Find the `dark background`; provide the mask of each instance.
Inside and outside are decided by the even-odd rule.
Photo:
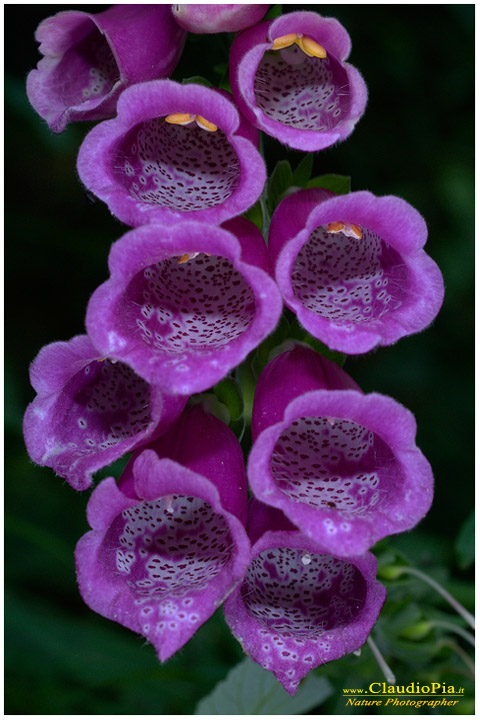
[[[6,665],[6,713],[53,714],[192,713],[196,702],[213,688],[243,655],[218,613],[176,657],[160,668],[152,647],[125,629],[95,615],[82,603],[76,588],[72,553],[75,543],[86,530],[85,509],[89,493],[78,494],[48,468],[34,467],[25,454],[21,431],[23,409],[34,397],[28,381],[28,365],[43,345],[84,332],[84,313],[91,292],[106,279],[109,246],[126,231],[101,202],[91,203],[77,179],[75,165],[77,150],[90,124],[70,125],[62,135],[53,135],[29,105],[25,95],[25,75],[39,60],[33,33],[40,20],[61,10],[75,8],[97,12],[105,6],[11,5],[5,7],[6,313],[5,397]],[[432,511],[416,530],[397,539],[395,544],[426,570],[441,557],[445,575],[468,600],[472,571],[459,569],[453,543],[473,506],[473,322],[474,276],[473,153],[474,5],[325,5],[307,7],[342,21],[352,38],[353,49],[350,60],[365,76],[370,95],[366,113],[346,142],[315,155],[314,174],[335,173],[352,176],[352,189],[402,196],[423,214],[430,230],[427,251],[439,265],[445,278],[446,299],[439,317],[426,332],[361,357],[347,359],[345,368],[365,390],[389,394],[412,410],[418,420],[418,444],[433,466],[437,489]],[[202,75],[218,83],[213,67],[227,61],[228,36],[190,36],[173,79]],[[272,139],[265,138],[266,158],[270,173],[278,159],[289,158],[295,167],[303,153],[288,150]],[[303,7],[283,6],[285,11]]]

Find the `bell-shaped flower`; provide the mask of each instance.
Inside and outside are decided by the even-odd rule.
[[[86,336],[77,336],[66,342],[56,342],[42,348],[30,368],[31,383],[38,394],[26,410],[23,427],[26,446],[31,459],[40,465],[49,466],[76,490],[84,490],[92,484],[92,473],[110,464],[128,452],[166,431],[183,410],[187,398],[166,395],[158,387],[152,386],[136,375],[128,365],[101,357]]]
[[[249,458],[248,473],[251,489],[258,499],[281,510],[306,535],[337,556],[361,555],[383,537],[413,528],[429,510],[433,495],[433,476],[429,463],[415,444],[416,425],[412,413],[392,399],[376,393],[364,394],[341,368],[309,348],[297,346],[273,359],[264,369],[257,384],[253,408],[252,427],[253,447]]]
[[[222,32],[236,32],[256,24],[263,18],[268,9],[269,4],[190,4],[172,4],[173,15],[181,27],[190,32],[197,34],[210,34]]]
[[[232,369],[275,328],[281,314],[282,304],[278,289],[269,275],[266,248],[262,235],[251,222],[243,218],[236,218],[222,227],[191,221],[168,226],[150,224],[131,231],[113,245],[109,259],[111,278],[95,291],[88,306],[86,324],[92,342],[103,355],[125,362],[147,381],[159,385],[166,392],[188,395],[206,390],[220,380]]]
[[[272,218],[269,235],[269,252],[276,279],[285,302],[306,329],[330,348],[349,354],[364,353],[380,345],[391,345],[400,338],[425,329],[435,318],[442,304],[444,292],[442,275],[437,265],[423,250],[427,237],[427,227],[419,213],[404,200],[393,196],[376,197],[366,190],[338,196],[321,189],[299,191],[285,198],[278,206]]]
[[[282,513],[254,500],[249,505],[248,533],[253,544],[252,558],[243,581],[226,600],[224,607],[226,621],[247,654],[264,668],[273,672],[289,694],[294,695],[301,679],[312,669],[357,650],[364,644],[377,620],[386,596],[386,590],[376,579],[377,560],[370,552],[358,557],[342,559],[333,551],[305,536],[286,520]]]
[[[113,478],[105,479],[93,492],[86,512],[92,530],[77,543],[76,554],[77,575],[81,596],[91,609],[146,637],[154,646],[161,661],[166,660],[189,640],[196,631],[214,612],[243,576],[250,559],[250,545],[245,529],[247,489],[242,451],[235,436],[226,425],[197,405],[190,407],[165,436],[131,458],[117,487]]]
[[[167,79],[138,84],[126,90],[118,100],[118,117],[95,126],[86,137],[80,149],[78,160],[78,170],[81,180],[90,191],[106,202],[114,215],[131,227],[153,222],[171,223],[187,219],[202,220],[218,224],[244,212],[255,203],[262,192],[266,176],[265,163],[252,141],[252,129],[240,114],[227,93],[196,84],[178,84]]]
[[[351,50],[350,36],[337,20],[323,17],[311,11],[300,11],[286,14],[244,31],[235,39],[230,52],[230,81],[235,100],[241,111],[252,124],[290,147],[306,151],[318,151],[346,138],[351,132],[364,111],[367,99],[367,89],[359,72],[345,61]]]
[[[113,5],[102,13],[93,14],[75,10],[64,11],[46,19],[37,27],[36,36],[43,58],[27,77],[27,95],[33,107],[46,121],[53,132],[61,133],[70,121],[86,120],[92,121],[114,116],[119,95],[128,85],[169,76],[176,66],[182,51],[186,34],[173,19],[169,6],[159,4]]]

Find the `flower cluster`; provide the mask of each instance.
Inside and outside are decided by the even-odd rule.
[[[360,648],[366,641],[385,601],[386,590],[376,579],[376,560],[370,549],[382,538],[415,527],[432,503],[433,479],[429,464],[416,445],[414,416],[394,400],[376,393],[365,394],[342,368],[306,344],[290,340],[287,328],[256,381],[249,448],[248,413],[236,417],[208,391],[231,378],[237,367],[250,368],[254,352],[278,326],[285,305],[309,334],[333,350],[357,355],[424,329],[437,315],[444,295],[440,270],[423,250],[428,231],[420,214],[402,199],[363,191],[339,195],[326,188],[290,188],[261,230],[245,214],[262,197],[268,172],[259,145],[259,130],[294,148],[313,153],[348,137],[364,111],[368,94],[361,74],[349,63],[350,37],[338,21],[301,10],[262,22],[266,5],[119,5],[97,15],[66,11],[44,21],[36,32],[43,58],[27,79],[28,99],[54,132],[61,132],[69,121],[106,119],[89,131],[78,153],[78,174],[87,189],[107,204],[112,214],[131,228],[110,248],[109,278],[92,295],[86,313],[86,334],[45,346],[31,365],[31,382],[37,394],[25,413],[24,434],[29,456],[38,464],[49,466],[77,491],[91,487],[93,473],[132,452],[121,477],[102,480],[93,491],[86,512],[92,529],[78,543],[75,556],[80,593],[90,608],[148,638],[162,662],[182,647],[223,602],[228,625],[248,655],[273,673],[291,695],[309,670]],[[232,44],[229,64],[231,91],[168,79],[182,52],[186,31],[196,33],[239,32]]]

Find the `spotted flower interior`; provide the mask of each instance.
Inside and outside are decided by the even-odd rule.
[[[63,450],[69,450],[65,460],[69,467],[73,457],[80,458],[115,446],[125,439],[130,438],[145,430],[152,421],[150,411],[150,392],[149,385],[135,374],[127,365],[106,360],[90,362],[67,383],[57,404],[56,415],[59,421],[56,433],[58,446],[52,449],[52,454],[57,455]]]
[[[390,449],[380,437],[366,428],[352,421],[327,417],[303,417],[296,420],[282,433],[275,446],[271,464],[272,475],[278,488],[292,500],[320,509],[340,513],[346,518],[358,515],[368,517],[395,497],[403,476],[402,470]]]
[[[255,314],[255,300],[252,290],[243,277],[227,258],[201,253],[187,253],[181,256],[167,259],[150,266],[135,277],[128,287],[124,301],[124,313],[131,332],[154,354],[167,354],[172,356],[193,353],[197,356],[209,356],[217,350],[238,338],[246,331]]]
[[[125,136],[114,151],[116,171],[123,185],[135,200],[150,205],[161,206],[178,211],[188,212],[210,208],[220,205],[231,196],[239,184],[240,168],[236,153],[224,133],[219,129],[211,132],[200,127],[195,123],[187,125],[175,125],[167,123],[164,118],[154,118],[136,126]]]
[[[51,79],[51,85],[56,88],[59,100],[65,107],[78,105],[84,103],[86,109],[91,105],[96,105],[100,99],[107,95],[120,78],[120,72],[114,57],[104,35],[98,30],[93,21],[87,18],[75,31],[79,37],[79,41],[67,50],[57,67]]]
[[[143,632],[162,635],[164,630],[172,630],[186,624],[196,625],[200,619],[194,603],[199,594],[214,585],[214,580],[233,560],[233,542],[225,519],[214,511],[208,503],[198,498],[176,495],[172,495],[146,502],[125,510],[114,520],[103,541],[107,571],[117,578],[121,578],[136,604],[142,606],[141,615],[144,621]]]
[[[290,660],[297,661],[302,651],[302,639],[316,639],[316,649],[327,653],[330,649],[327,634],[352,622],[363,609],[366,595],[366,583],[360,571],[351,563],[325,555],[316,554],[293,548],[277,547],[262,552],[251,562],[241,589],[242,596],[248,613],[263,626],[265,639],[264,652],[271,655],[270,661],[275,665],[274,655],[283,662]],[[307,664],[312,663],[314,658],[308,655],[302,659]]]
[[[298,46],[294,45],[279,51],[268,51],[264,55],[255,74],[254,87],[256,103],[267,117],[300,130],[329,131],[338,127],[349,113],[350,105],[349,83],[346,71],[331,54],[324,58],[308,57]]]
[[[294,295],[308,310],[339,325],[364,324],[378,320],[390,311],[397,310],[404,300],[407,284],[407,270],[399,254],[376,234],[365,228],[359,228],[361,235],[360,239],[349,232],[329,232],[326,227],[320,226],[314,230],[294,261],[291,277]]]

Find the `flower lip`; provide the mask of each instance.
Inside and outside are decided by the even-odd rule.
[[[118,101],[118,118],[99,125],[90,132],[81,147],[78,162],[79,175],[86,187],[107,202],[112,212],[126,223],[134,226],[157,221],[172,222],[189,217],[219,223],[243,212],[258,199],[265,181],[265,165],[254,145],[242,135],[239,114],[232,102],[219,92],[199,85],[182,85],[166,79],[133,86],[124,92]],[[179,114],[196,118],[196,123],[172,124],[164,119]]]
[[[238,519],[223,509],[216,489],[212,482],[169,459],[159,459],[153,450],[146,450],[135,461],[136,486],[139,500],[128,498],[116,487],[113,477],[103,481],[92,494],[88,509],[89,522],[94,529],[79,541],[76,551],[77,576],[82,597],[93,610],[145,636],[155,646],[161,661],[166,660],[183,645],[210,616],[244,574],[250,555],[250,547],[244,528]]]
[[[312,209],[312,191],[301,191],[283,201],[272,219],[269,247],[272,263],[276,261],[276,279],[286,303],[295,312],[306,329],[333,349],[348,353],[364,353],[378,345],[389,345],[401,337],[424,329],[437,315],[443,300],[443,281],[438,268],[422,249],[427,237],[426,223],[416,210],[403,200],[392,196],[378,197],[363,191],[327,198],[319,190],[319,204]],[[286,215],[293,218],[285,231],[284,219]],[[337,232],[334,227],[345,226]]]
[[[87,328],[94,344],[103,353],[127,363],[143,378],[160,386],[167,392],[186,394],[203,391],[217,382],[234,367],[275,327],[281,312],[281,300],[274,282],[263,269],[242,260],[243,252],[238,239],[231,233],[221,228],[191,221],[177,224],[168,228],[150,225],[131,231],[114,245],[109,260],[112,277],[94,293],[87,311]],[[245,221],[252,228],[250,232],[253,242],[263,243],[261,236],[251,235],[255,227]],[[185,263],[179,262],[186,254],[191,258]]]
[[[267,530],[253,546],[251,562],[243,582],[225,602],[225,615],[227,622],[247,653],[264,668],[271,670],[289,693],[294,695],[301,679],[312,669],[323,663],[339,658],[363,645],[377,619],[386,595],[385,589],[375,578],[377,559],[370,553],[355,558],[341,559],[297,531]]]
[[[348,136],[365,109],[367,94],[365,85],[358,71],[344,61],[350,50],[350,41],[347,33],[335,19],[321,17],[313,12],[293,12],[245,31],[234,41],[231,53],[231,83],[235,99],[243,114],[255,125],[293,148],[310,151],[320,150]],[[277,50],[274,43],[286,46]]]
[[[339,556],[359,555],[383,537],[410,529],[425,515],[431,505],[433,493],[433,478],[430,466],[415,444],[415,423],[412,415],[392,399],[374,393],[366,395],[353,390],[319,390],[305,393],[289,403],[282,420],[264,430],[254,444],[248,463],[248,474],[252,491],[259,500],[283,511],[288,518],[308,536]]]
[[[38,394],[25,413],[24,426],[25,441],[30,457],[37,463],[51,467],[75,489],[84,490],[90,486],[92,473],[106,466],[126,453],[165,431],[183,409],[186,399],[167,397],[157,388],[151,387],[122,362],[116,363],[100,358],[87,336],[78,336],[67,342],[53,343],[43,348],[31,366],[31,380]]]

